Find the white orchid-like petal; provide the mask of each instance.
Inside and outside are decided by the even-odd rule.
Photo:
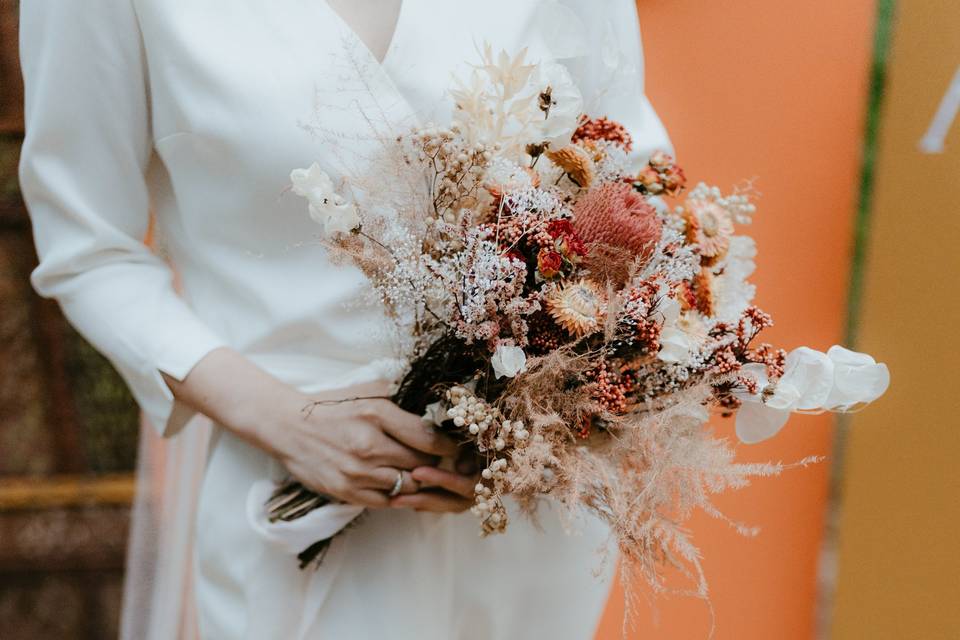
[[[552,148],[560,148],[569,144],[573,134],[577,127],[584,107],[582,95],[565,66],[551,61],[544,61],[537,66],[532,78],[533,86],[538,96],[548,92],[552,103],[547,114],[540,114],[539,129],[540,142],[548,143]]]
[[[791,352],[786,358],[784,374],[777,384],[777,389],[797,396],[795,402],[791,408],[795,410],[815,410],[823,407],[832,389],[834,380],[834,364],[824,353],[805,347],[801,347]]]
[[[736,423],[736,433],[739,439],[746,444],[755,444],[770,438],[777,434],[784,426],[791,414],[790,410],[773,408],[767,404],[751,402],[744,402],[737,412]]]
[[[844,410],[859,404],[872,402],[885,393],[890,383],[889,370],[885,364],[879,364],[869,355],[849,350],[841,346],[835,345],[828,350],[827,355],[834,364],[834,386],[824,406],[834,410]]]
[[[756,268],[754,260],[757,252],[754,240],[747,236],[732,236],[726,258],[721,262],[722,273],[715,277],[713,288],[716,307],[715,317],[720,321],[735,324],[753,300],[756,287],[747,280]]]
[[[750,377],[757,381],[759,390],[763,390],[770,383],[766,365],[758,363],[749,363],[742,366],[741,373],[744,377]],[[743,400],[751,398],[758,394],[751,395],[744,392],[739,392],[735,394]]]
[[[337,197],[332,180],[327,173],[323,171],[317,163],[313,163],[309,168],[293,169],[290,175],[293,191],[298,195],[307,198],[311,205],[318,207],[325,206],[331,197]]]
[[[826,354],[803,346],[791,352],[786,358],[783,377],[770,384],[765,365],[753,363],[742,366],[741,375],[756,379],[758,393],[751,394],[741,390],[734,395],[743,403],[737,413],[736,432],[744,443],[756,443],[773,436],[780,430],[791,412],[810,410],[843,410],[855,405],[873,401],[885,392],[889,384],[889,373],[885,365],[876,363],[872,357],[835,346]]]
[[[693,338],[686,332],[681,329],[674,327],[667,327],[662,330],[660,337],[660,343],[661,347],[658,353],[658,359],[663,362],[670,363],[679,363],[685,361],[689,356],[694,344]]]
[[[491,363],[497,378],[506,377],[514,377],[525,370],[526,366],[526,356],[522,348],[515,346],[499,345],[491,359]]]
[[[664,326],[671,326],[677,323],[681,312],[681,307],[679,302],[674,298],[667,295],[663,291],[652,316],[655,321]]]
[[[764,390],[770,386],[765,370],[765,365],[749,364],[744,367],[745,372],[753,375],[758,383],[758,394],[749,394],[742,392],[736,394],[743,403],[737,411],[735,428],[738,439],[747,444],[755,444],[770,438],[777,434],[783,427],[787,421],[799,396],[797,390],[793,387],[780,388],[774,386],[775,392],[764,394]]]
[[[344,204],[332,206],[321,212],[325,216],[323,222],[325,235],[329,236],[338,233],[349,233],[361,226],[361,219],[353,202]]]
[[[293,170],[290,175],[293,192],[306,198],[309,204],[309,215],[314,221],[323,226],[325,235],[330,236],[337,233],[349,233],[360,226],[361,220],[355,205],[347,201],[335,191],[333,183],[329,175],[321,169],[317,163],[313,163],[309,168]]]

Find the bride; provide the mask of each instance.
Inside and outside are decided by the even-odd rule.
[[[371,118],[392,126],[441,120],[451,110],[444,90],[484,42],[513,53],[527,47],[530,60],[553,59],[568,66],[583,91],[588,112],[620,120],[633,132],[636,161],[670,144],[643,92],[640,37],[633,0],[273,0],[269,2],[197,0],[31,0],[21,3],[21,56],[26,89],[26,132],[19,172],[41,260],[31,280],[41,294],[58,300],[69,320],[118,367],[151,424],[166,438],[194,427],[198,413],[215,423],[195,518],[194,587],[201,637],[213,639],[415,638],[422,640],[591,637],[609,591],[610,563],[597,575],[607,531],[587,516],[568,527],[545,505],[536,524],[518,518],[507,536],[480,539],[469,514],[475,479],[454,443],[385,400],[351,400],[384,394],[391,352],[382,314],[363,304],[364,280],[355,269],[329,264],[300,198],[288,193],[290,169],[318,161],[333,177],[347,175],[372,152]],[[338,501],[368,507],[363,521],[336,537],[318,570],[299,570],[294,540],[311,532],[256,526],[247,502],[254,483],[287,474]],[[144,243],[152,220],[153,251]]]

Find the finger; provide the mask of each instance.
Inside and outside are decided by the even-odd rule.
[[[350,397],[362,398],[379,397],[389,397],[392,383],[382,380],[379,380],[371,382],[358,384],[350,387],[349,391]]]
[[[369,382],[355,385],[345,388],[322,392],[315,394],[315,398],[321,402],[347,402],[357,400],[364,400],[372,398],[388,398],[390,395],[391,383],[381,380]]]
[[[413,469],[412,478],[419,483],[422,488],[439,488],[466,498],[474,499],[477,477],[472,475],[463,475],[432,467],[426,466]]]
[[[419,451],[441,456],[456,456],[459,450],[458,445],[451,439],[437,432],[432,425],[421,417],[402,410],[394,404],[389,402],[383,402],[381,406],[377,406],[377,413],[383,430],[400,442]]]
[[[469,476],[475,475],[481,471],[481,463],[474,448],[462,448],[459,456],[455,464],[456,472],[462,475]]]
[[[380,467],[391,467],[395,469],[401,469],[410,470],[420,466],[430,466],[437,463],[438,457],[411,448],[402,444],[391,437],[384,435],[383,442],[378,444],[375,454],[367,460],[374,465]]]
[[[419,511],[425,511],[445,513],[457,513],[467,510],[472,506],[474,501],[445,491],[421,491],[416,494],[397,496],[390,501],[390,506],[396,508],[407,508]]]
[[[398,472],[397,468],[381,467],[371,471],[371,480],[369,488],[378,489],[389,493],[396,485]],[[420,483],[414,479],[409,471],[399,471],[402,478],[402,484],[398,495],[403,495],[416,493],[420,488]]]
[[[390,506],[390,500],[388,496],[381,491],[370,489],[356,489],[344,495],[343,500],[350,504],[361,506],[368,508],[382,508]]]

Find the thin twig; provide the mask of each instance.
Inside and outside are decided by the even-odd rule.
[[[313,410],[318,406],[326,406],[358,401],[382,399],[387,400],[392,400],[389,396],[376,395],[378,396],[358,396],[347,398],[338,399],[318,400],[314,401],[307,405],[302,410],[305,414],[304,418],[309,418],[312,414]]]

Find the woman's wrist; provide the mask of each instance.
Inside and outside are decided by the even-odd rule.
[[[164,376],[169,387],[178,399],[204,414],[236,435],[273,455],[281,456],[290,449],[288,431],[303,421],[302,410],[311,403],[309,397],[270,375],[241,354],[230,349],[221,348],[212,351],[199,361],[183,381]]]
[[[299,430],[303,428],[305,421],[304,411],[311,403],[310,397],[294,388],[270,377],[239,396],[237,401],[228,409],[225,425],[239,437],[252,443],[277,458],[284,460],[296,450]]]

